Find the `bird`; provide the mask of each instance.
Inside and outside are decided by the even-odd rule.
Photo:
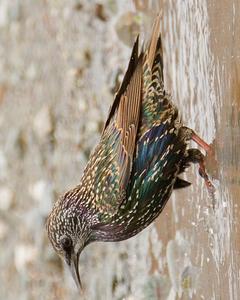
[[[179,112],[170,95],[164,87],[163,60],[163,53],[160,29],[160,16],[158,15],[155,20],[150,38],[146,46],[139,49],[139,35],[135,40],[130,59],[125,75],[112,103],[98,144],[91,154],[79,184],[59,197],[48,217],[46,225],[48,236],[53,247],[57,253],[67,264],[78,287],[82,287],[79,270],[79,258],[82,251],[89,244],[96,241],[109,242],[123,241],[136,235],[153,222],[163,210],[174,189],[187,188],[191,183],[180,177],[192,163],[199,163],[199,173],[204,179],[209,191],[215,190],[205,170],[205,155],[197,148],[189,148],[189,141],[195,141],[206,153],[211,152],[211,147],[191,129],[184,125]]]

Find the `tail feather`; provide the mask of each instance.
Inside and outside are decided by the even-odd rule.
[[[160,15],[158,15],[154,24],[152,31],[151,38],[149,42],[148,46],[144,53],[143,78],[143,94],[141,112],[141,126],[139,132],[139,136],[143,136],[149,129],[150,131],[153,126],[157,126],[167,119],[173,122],[177,117],[177,110],[173,104],[165,91],[164,85],[163,66],[163,54],[161,37],[160,30]]]
[[[160,27],[160,14],[157,15],[159,16],[157,16],[154,24],[153,27],[152,33],[147,51],[147,59],[150,69],[152,69],[153,65],[155,60],[156,54],[159,48],[159,46],[161,46]]]
[[[161,36],[159,36],[158,39],[157,43],[155,56],[153,65],[152,70],[152,74],[155,74],[157,71],[158,75],[157,73],[159,79],[163,84],[164,79],[163,74],[163,56],[162,45]]]
[[[163,88],[163,84],[162,86],[164,80],[163,75],[163,54],[161,37],[160,30],[160,14],[158,14],[154,23],[150,40],[149,41],[148,46],[145,52],[145,59],[146,69],[150,71],[149,76],[152,76],[153,81],[153,77],[157,78]]]

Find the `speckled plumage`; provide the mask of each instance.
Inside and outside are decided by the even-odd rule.
[[[55,204],[47,223],[49,237],[55,249],[66,261],[70,266],[72,258],[77,255],[77,263],[80,252],[87,244],[94,241],[118,241],[130,238],[145,228],[160,214],[171,194],[173,189],[187,186],[191,184],[177,177],[188,167],[190,162],[203,162],[203,156],[199,150],[193,149],[187,149],[188,142],[194,135],[193,131],[183,126],[177,110],[164,88],[162,51],[161,38],[159,32],[159,18],[157,18],[148,47],[145,52],[138,53],[138,38],[135,43],[127,71],[122,84],[115,98],[111,108],[99,143],[91,155],[79,185],[62,196]],[[207,177],[202,167],[202,174]],[[79,281],[78,275],[74,277]]]

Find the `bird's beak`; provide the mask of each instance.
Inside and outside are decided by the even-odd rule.
[[[79,256],[81,255],[77,254],[73,254],[71,258],[70,269],[72,276],[78,288],[78,289],[82,291],[82,284],[80,278],[78,265],[79,261]]]

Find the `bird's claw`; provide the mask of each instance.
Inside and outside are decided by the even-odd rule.
[[[204,179],[209,195],[212,200],[213,210],[215,207],[215,192],[216,190],[214,186],[208,176],[206,172],[205,167],[204,161],[203,161],[199,163],[199,175]]]

